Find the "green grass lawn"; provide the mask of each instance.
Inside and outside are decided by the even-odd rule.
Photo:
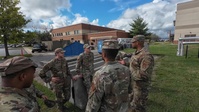
[[[34,82],[34,83],[37,89],[41,90],[44,94],[45,92],[45,94],[50,100],[54,100],[55,98],[55,94],[50,90],[46,87],[40,84],[35,81]],[[59,112],[59,111],[55,105],[53,108],[49,108],[44,104],[43,100],[38,98],[39,105],[41,106],[41,112]],[[69,109],[67,112],[83,112],[85,111],[81,110],[75,106],[71,103],[68,102],[64,105],[70,108]]]
[[[180,57],[176,56],[177,52],[177,45],[169,44],[157,44],[157,43],[153,45],[150,45],[150,52],[159,56],[155,63],[155,68],[154,73],[152,77],[152,82],[151,89],[149,95],[148,108],[146,109],[150,112],[194,112],[199,111],[199,87],[198,89],[199,83],[199,66],[198,51],[199,45],[189,45],[188,59],[184,56]]]
[[[156,57],[155,64],[154,71],[152,77],[152,82],[149,95],[149,99],[147,104],[147,108],[148,112],[195,112],[199,111],[199,106],[198,108],[199,102],[199,66],[198,51],[199,45],[190,45],[189,47],[188,58],[185,58],[185,56],[180,57],[176,56],[177,50],[177,45],[175,45],[168,43],[154,43],[152,44],[151,44],[149,49],[152,54]],[[54,95],[51,91],[44,87],[36,83],[36,87],[41,90],[45,92],[50,99],[54,99]],[[45,106],[40,99],[39,102],[41,106],[41,112],[56,112],[59,111],[55,108],[50,109]],[[69,103],[65,104],[70,108],[70,112],[81,112],[80,110],[73,105]],[[130,49],[126,49],[125,51],[127,52],[131,52],[134,50]]]

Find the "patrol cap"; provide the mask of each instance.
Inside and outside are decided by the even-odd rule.
[[[8,59],[2,63],[0,63],[0,72],[1,76],[5,76],[18,72],[30,67],[34,67],[36,68],[39,66],[35,63],[29,58],[22,56],[15,56],[15,57]]]
[[[90,45],[86,44],[84,44],[83,48],[85,49],[86,48],[90,48]]]
[[[137,35],[133,37],[131,41],[132,43],[136,41],[144,42],[145,40],[145,36],[143,35]]]
[[[56,48],[55,51],[55,53],[64,52],[66,52],[61,48]]]
[[[104,40],[103,42],[102,49],[119,49],[119,45],[117,40]]]

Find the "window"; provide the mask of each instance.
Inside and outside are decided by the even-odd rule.
[[[67,33],[66,31],[66,35],[70,35],[70,34],[69,30]]]
[[[74,34],[79,34],[79,32],[80,31],[76,30],[75,29]]]
[[[196,34],[186,34],[185,37],[196,37]]]

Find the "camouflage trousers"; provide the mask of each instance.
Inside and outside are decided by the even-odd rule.
[[[146,103],[148,99],[147,96],[148,98],[148,89],[133,88],[133,95],[130,103],[131,107],[129,112],[146,112]]]
[[[85,88],[86,86],[87,92],[88,94],[91,86],[92,78],[92,76],[93,74],[91,72],[87,71],[84,73],[83,74],[83,81]]]
[[[54,92],[56,96],[56,100],[58,101],[58,106],[59,110],[61,108],[63,108],[65,102],[66,103],[68,101],[69,101],[71,93],[71,80],[68,76],[66,79],[61,82],[57,83],[52,82],[52,84],[53,92]]]

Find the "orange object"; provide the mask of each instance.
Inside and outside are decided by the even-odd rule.
[[[21,56],[23,56],[23,49],[21,49]]]

